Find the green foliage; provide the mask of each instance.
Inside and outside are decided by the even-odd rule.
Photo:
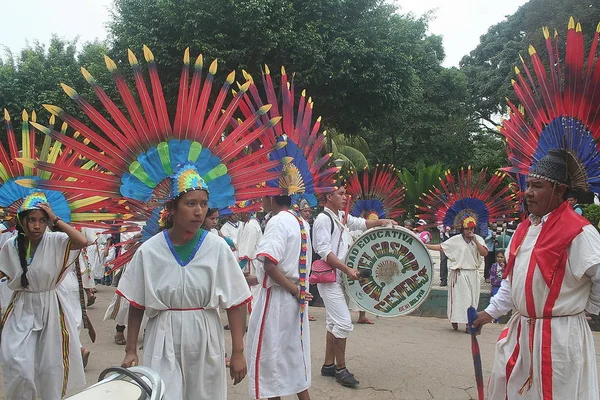
[[[367,158],[370,152],[369,146],[364,138],[357,136],[351,137],[340,133],[333,128],[327,131],[327,137],[325,140],[325,152],[333,152],[333,160],[343,160],[342,171],[342,175],[346,176],[351,169],[359,171],[369,166]]]
[[[442,175],[444,170],[441,164],[437,164],[426,166],[421,162],[419,162],[414,170],[414,174],[407,169],[403,167],[402,172],[398,172],[399,178],[406,189],[404,207],[412,217],[414,214],[414,210],[419,201],[419,199],[423,194],[428,192],[439,185],[439,179]]]
[[[100,42],[85,43],[78,53],[77,48],[77,40],[69,41],[53,36],[47,48],[43,45],[36,43],[23,49],[18,57],[14,57],[11,53],[6,53],[5,57],[0,60],[0,107],[6,108],[10,113],[12,117],[18,119],[23,109],[30,111],[36,111],[43,122],[49,116],[47,112],[43,111],[42,104],[58,105],[68,112],[82,118],[82,114],[74,103],[61,89],[60,83],[65,83],[77,89],[81,95],[88,99],[95,97],[82,75],[80,71],[80,65],[85,65],[100,83],[110,81],[110,75],[104,66],[103,56],[106,52],[106,47]]]
[[[460,61],[461,69],[468,77],[469,91],[468,105],[473,108],[475,119],[480,122],[481,130],[496,133],[495,126],[501,122],[499,119],[506,107],[506,97],[516,101],[510,80],[515,78],[514,66],[521,66],[519,55],[528,58],[528,45],[533,44],[544,61],[548,59],[545,43],[541,27],[548,26],[552,35],[557,28],[562,59],[564,54],[564,46],[569,18],[571,16],[581,23],[588,50],[596,27],[600,19],[600,9],[597,1],[583,0],[530,0],[505,20],[489,28],[488,32],[481,37],[480,45]]]
[[[600,205],[592,204],[586,204],[582,205],[584,215],[590,222],[595,227],[600,230]]]
[[[276,72],[282,64],[294,76],[295,88],[305,88],[315,101],[315,115],[322,115],[327,126],[336,128],[347,138],[360,136],[369,142],[370,152],[364,154],[371,163],[392,163],[413,169],[426,153],[430,162],[440,162],[447,166],[458,167],[468,163],[473,144],[470,135],[475,125],[469,122],[470,114],[466,108],[467,82],[462,71],[440,67],[444,54],[441,37],[427,35],[427,17],[419,18],[400,14],[394,6],[383,0],[221,0],[217,1],[197,0],[116,0],[114,19],[109,25],[112,36],[112,55],[126,63],[126,48],[139,52],[143,43],[148,45],[156,55],[163,84],[167,85],[168,104],[174,108],[183,50],[190,45],[193,54],[203,53],[208,61],[218,56],[220,68],[229,71],[242,66],[258,80],[261,66],[267,64]],[[358,154],[346,148],[343,153],[354,164],[354,155],[362,159],[357,164],[367,164]]]

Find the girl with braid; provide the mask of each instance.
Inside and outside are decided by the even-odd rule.
[[[5,385],[5,398],[9,400],[42,398],[46,400],[61,399],[69,391],[85,385],[85,380],[77,328],[72,315],[66,311],[69,307],[63,291],[56,290],[58,285],[74,266],[74,261],[78,254],[77,250],[87,245],[87,238],[55,214],[43,192],[33,192],[25,198],[17,214],[17,237],[6,243],[0,252],[0,277],[7,277],[10,289],[14,290],[14,296],[2,320],[3,326],[0,349]],[[57,225],[64,232],[49,232],[48,225]]]

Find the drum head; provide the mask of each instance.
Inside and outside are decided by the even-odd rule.
[[[76,395],[67,399],[70,400],[138,400],[147,398],[146,395],[139,386],[132,382],[124,380],[113,380],[106,382],[101,382]]]
[[[390,317],[410,314],[428,297],[431,288],[433,277],[433,264],[429,252],[425,246],[414,233],[403,227],[377,228],[368,230],[352,244],[346,256],[345,262],[348,267],[361,271],[367,269],[372,272],[372,276],[355,281],[349,280],[343,275],[346,292],[358,305],[361,309],[379,316]]]

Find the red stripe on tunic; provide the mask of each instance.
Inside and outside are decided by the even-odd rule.
[[[143,306],[130,299],[126,296],[118,289],[116,291],[117,295],[118,295],[126,299],[133,307],[143,310],[145,310],[145,306]]]
[[[506,398],[508,400],[508,383],[511,375],[514,368],[520,352],[520,344],[521,324],[521,320],[519,320],[517,331],[517,336],[516,334],[517,339],[515,347],[512,354],[507,363],[506,368],[506,386],[505,393],[507,393]],[[505,329],[507,335],[508,333],[508,329]]]
[[[259,366],[260,362],[260,358],[262,349],[262,343],[267,312],[271,295],[271,287],[267,291],[265,303],[260,328],[258,341],[257,354],[255,364],[255,398],[260,400],[260,388],[259,390],[260,382],[260,378],[259,374],[260,370]]]

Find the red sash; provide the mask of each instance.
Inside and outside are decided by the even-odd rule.
[[[542,370],[542,391],[544,400],[549,400],[553,398],[551,337],[552,333],[551,325],[553,308],[560,293],[565,272],[568,255],[567,251],[571,243],[582,231],[584,226],[590,224],[588,220],[576,213],[566,201],[549,215],[548,219],[544,223],[531,255],[529,262],[525,283],[526,306],[529,317],[529,341],[528,345],[532,362],[534,333],[537,319],[543,318],[542,327],[542,358],[541,362]],[[517,254],[531,225],[530,219],[528,219],[519,225],[511,242],[508,261],[504,276],[505,279],[512,274]],[[543,308],[543,316],[536,316],[535,301],[533,293],[533,278],[536,266],[539,268],[544,281],[550,290]],[[529,377],[519,392],[521,395],[531,387],[533,378],[533,364],[531,364]],[[507,372],[506,380],[507,384],[510,377]]]

